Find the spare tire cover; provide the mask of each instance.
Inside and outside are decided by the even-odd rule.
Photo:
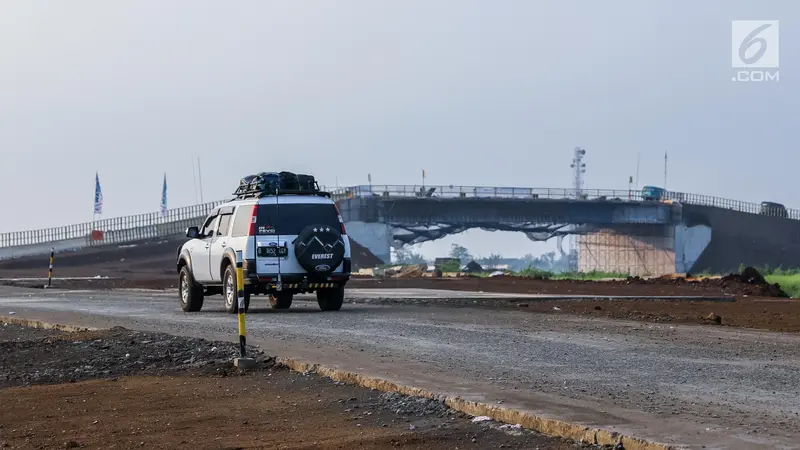
[[[310,274],[323,275],[328,275],[342,263],[345,252],[345,244],[341,235],[337,229],[323,225],[311,225],[304,229],[298,236],[294,243],[295,257],[300,265]]]

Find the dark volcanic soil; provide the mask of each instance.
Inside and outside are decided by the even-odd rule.
[[[357,303],[380,304],[448,305],[455,307],[506,308],[518,309],[520,313],[572,314],[581,316],[600,317],[658,323],[680,323],[762,329],[783,332],[800,332],[800,299],[745,298],[730,302],[659,300],[610,300],[598,299],[576,300],[555,300],[539,301],[516,298],[506,299],[481,299],[443,298],[422,300],[418,299],[399,299],[377,298],[352,300]]]
[[[704,279],[700,281],[688,281],[683,278],[668,278],[650,279],[632,278],[627,280],[615,281],[554,280],[512,276],[486,277],[400,278],[354,278],[349,286],[356,287],[385,288],[426,288],[507,293],[591,295],[648,296],[739,296],[788,297],[777,286],[765,283],[759,284],[750,284],[742,281],[735,275],[719,279]]]
[[[440,402],[392,394],[385,394],[332,381],[312,374],[299,374],[274,365],[271,358],[259,354],[261,368],[243,375],[231,369],[232,344],[137,332],[121,329],[75,333],[37,330],[0,323],[0,448],[18,449],[39,448],[123,448],[192,449],[250,448],[319,449],[471,448],[482,449],[513,448],[543,448],[561,450],[590,447],[491,422],[472,423],[467,416],[448,409]]]
[[[222,342],[215,343],[199,339],[170,336],[166,334],[137,332],[119,328],[109,330],[74,333],[49,332],[49,336],[34,340],[7,340],[0,343],[0,388],[18,385],[71,382],[102,377],[115,377],[127,375],[209,374],[228,374],[231,370],[231,362],[238,354],[238,346],[232,343]],[[250,357],[258,357],[261,367],[271,367],[275,361],[253,348],[249,348]],[[15,325],[7,325],[3,328],[12,327],[23,328]]]

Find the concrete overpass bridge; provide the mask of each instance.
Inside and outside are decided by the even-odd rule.
[[[578,269],[628,272],[641,275],[662,273],[734,270],[740,265],[800,267],[800,210],[787,210],[786,217],[762,215],[758,204],[685,193],[667,192],[659,202],[643,199],[639,191],[588,190],[462,186],[355,186],[332,191],[352,237],[387,262],[392,248],[436,239],[472,228],[521,232],[533,240],[560,239],[567,235],[577,235]],[[0,259],[47,252],[53,247],[58,251],[89,246],[136,241],[180,234],[187,226],[199,224],[208,212],[223,201],[168,210],[165,216],[155,213],[101,220],[96,222],[45,229],[0,234]]]
[[[388,257],[390,248],[432,240],[473,228],[521,232],[533,240],[559,239],[569,235],[577,235],[577,269],[626,272],[642,275],[653,275],[676,272],[733,271],[741,265],[800,267],[800,210],[787,210],[786,216],[761,214],[760,204],[668,191],[660,201],[645,200],[638,191],[591,190],[454,186],[359,186],[336,191],[335,196],[352,236],[383,259]]]

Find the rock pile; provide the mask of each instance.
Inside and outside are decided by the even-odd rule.
[[[450,415],[455,415],[460,414],[450,409],[441,401],[431,399],[412,397],[397,393],[389,392],[379,395],[379,403],[383,406],[393,411],[399,416],[429,416],[444,417]]]

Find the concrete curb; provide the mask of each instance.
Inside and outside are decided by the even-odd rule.
[[[448,408],[474,416],[486,416],[503,423],[519,424],[524,428],[548,435],[596,445],[615,445],[621,442],[626,450],[677,450],[679,447],[653,442],[607,430],[548,418],[527,412],[484,403],[468,401],[459,397],[442,395],[420,388],[402,385],[378,378],[287,358],[277,357],[276,361],[280,364],[300,373],[314,373],[338,381],[384,392],[394,392],[411,396],[442,400]]]
[[[0,316],[0,323],[4,323],[42,329],[51,329],[69,332],[94,331],[98,330],[101,328],[87,327],[79,327],[63,324],[57,324],[33,320],[19,318],[6,316]]]
[[[53,277],[51,281],[112,281],[125,279],[121,277],[104,277],[100,278],[94,277]],[[5,278],[0,278],[0,282],[15,282],[38,281],[48,281],[48,277],[3,277]]]
[[[313,373],[336,381],[384,392],[393,392],[405,395],[440,400],[451,409],[473,416],[486,416],[503,423],[519,424],[524,428],[548,435],[596,445],[615,445],[621,442],[626,450],[677,450],[681,447],[648,441],[643,439],[625,435],[612,431],[549,418],[523,411],[477,402],[468,401],[458,397],[438,394],[421,388],[402,385],[375,377],[365,375],[283,357],[276,357],[276,363],[300,373]],[[0,316],[0,322],[44,329],[54,329],[68,332],[93,331],[103,328],[82,327],[4,316]]]

